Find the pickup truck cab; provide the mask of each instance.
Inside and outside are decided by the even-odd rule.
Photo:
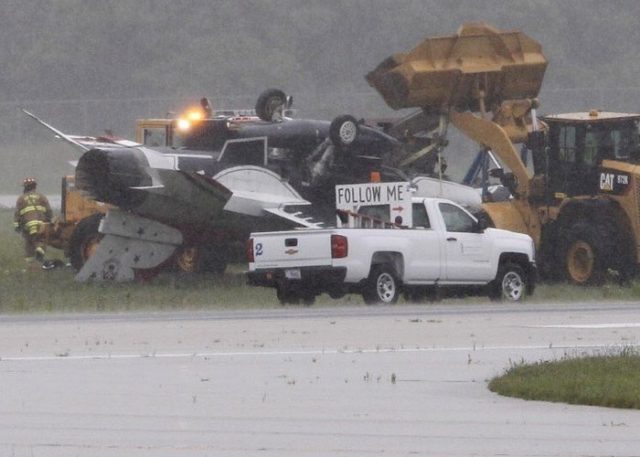
[[[248,280],[252,285],[276,288],[281,303],[312,303],[317,295],[325,292],[335,299],[347,293],[361,293],[366,304],[395,303],[403,291],[413,302],[432,297],[440,290],[488,294],[491,298],[519,301],[534,290],[536,278],[535,252],[533,241],[528,235],[487,227],[464,208],[449,200],[438,198],[409,198],[387,204],[355,206],[356,212],[338,208],[338,227],[323,229],[304,229],[280,232],[252,233],[247,245],[249,265]],[[394,213],[404,213],[405,224]],[[402,183],[382,183],[383,188]],[[390,211],[388,219],[384,216]]]

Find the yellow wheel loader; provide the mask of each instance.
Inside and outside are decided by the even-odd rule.
[[[638,126],[640,114],[593,111],[545,116],[538,119],[536,115],[537,100],[547,63],[539,43],[521,32],[504,32],[483,23],[470,23],[462,26],[454,36],[427,38],[410,51],[389,57],[367,75],[367,80],[393,109],[419,107],[431,125],[450,123],[480,145],[482,151],[497,157],[508,170],[496,169],[491,172],[510,190],[511,197],[500,202],[485,201],[482,208],[496,227],[527,233],[535,240],[540,268],[546,278],[565,279],[580,284],[600,283],[609,274],[624,279],[633,274],[640,260],[640,155]],[[532,160],[532,166],[525,165],[518,143]],[[434,147],[443,146],[445,140],[436,135]]]

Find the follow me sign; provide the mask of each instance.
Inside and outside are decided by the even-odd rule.
[[[356,207],[374,205],[381,205],[388,204],[393,205],[410,203],[411,196],[408,183],[404,182],[394,182],[390,183],[370,183],[364,184],[342,185],[336,186],[336,209],[352,209]]]

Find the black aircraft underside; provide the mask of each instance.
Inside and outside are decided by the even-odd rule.
[[[397,173],[381,166],[381,158],[374,156],[355,155],[353,151],[338,150],[331,142],[325,139],[308,154],[303,155],[298,143],[288,150],[270,147],[269,138],[261,137],[248,138],[240,142],[228,141],[221,152],[211,152],[200,150],[165,150],[162,155],[169,172],[151,163],[158,154],[154,150],[143,147],[122,147],[115,144],[91,149],[81,156],[76,167],[76,186],[97,200],[159,220],[163,218],[149,210],[143,210],[143,203],[151,199],[159,200],[159,195],[178,202],[182,200],[181,196],[157,185],[166,181],[171,174],[178,171],[195,179],[203,177],[214,178],[225,169],[247,165],[265,168],[277,174],[281,180],[290,184],[300,195],[302,199],[333,211],[333,188],[337,184],[368,182],[372,171],[380,171],[384,180],[398,180],[403,178]],[[215,178],[210,185],[215,188]],[[172,208],[164,204],[163,208]]]
[[[121,252],[124,257],[130,257],[133,249],[141,252],[131,258],[150,260],[154,253],[165,255],[176,248],[167,249],[167,243],[177,246],[204,243],[225,243],[246,238],[251,230],[277,230],[297,226],[318,227],[327,222],[334,223],[334,185],[369,181],[371,171],[381,171],[382,155],[398,145],[398,141],[381,131],[360,124],[350,116],[341,116],[332,122],[304,119],[252,120],[243,122],[215,119],[203,121],[181,148],[151,148],[131,142],[101,138],[68,136],[31,114],[27,114],[82,152],[76,167],[76,187],[94,199],[117,207],[120,211],[104,221],[100,230],[116,230],[108,243],[110,252]],[[111,263],[104,277],[130,280],[133,266],[122,266],[123,275],[112,273],[113,259],[106,259]],[[100,277],[100,268],[108,268],[95,260],[92,272],[78,275],[84,279]],[[382,179],[399,180],[399,175],[384,170]],[[122,237],[132,239],[130,245],[123,244]],[[154,246],[150,255],[144,244]],[[153,244],[156,235],[164,242]],[[125,227],[124,236],[119,227]]]

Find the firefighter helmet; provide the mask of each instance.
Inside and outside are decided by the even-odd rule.
[[[23,186],[25,189],[26,190],[35,189],[37,185],[37,182],[35,178],[30,177],[23,179]]]

